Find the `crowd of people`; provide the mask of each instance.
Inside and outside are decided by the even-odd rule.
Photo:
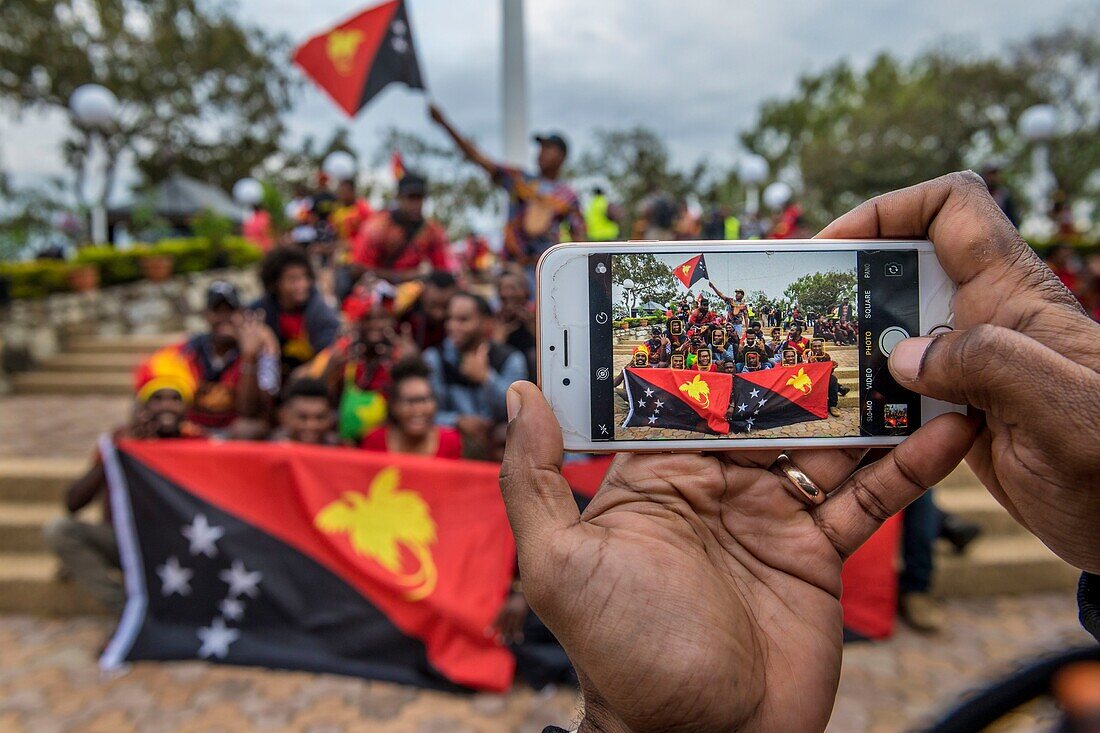
[[[803,314],[797,305],[785,314],[778,308],[769,304],[751,304],[745,300],[745,291],[739,288],[729,297],[711,282],[710,287],[717,299],[714,303],[702,292],[693,299],[686,297],[668,305],[663,325],[652,326],[649,337],[633,349],[631,365],[636,368],[668,368],[736,374],[807,363],[836,362],[825,349],[826,339],[838,346],[854,344],[858,328],[853,309],[846,303],[837,304],[823,315],[813,311]],[[828,404],[830,416],[839,417],[839,398],[850,392],[833,373],[830,377]],[[624,377],[621,372],[615,379],[616,388],[622,383]]]

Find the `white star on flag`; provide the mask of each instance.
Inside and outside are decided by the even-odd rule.
[[[234,621],[240,621],[243,616],[245,606],[241,600],[236,598],[226,598],[221,601],[218,608],[222,615],[228,619]]]
[[[638,401],[638,406],[640,407],[644,407],[646,406],[646,402],[644,400],[640,399]]]
[[[395,51],[400,54],[404,54],[409,48],[409,42],[403,37],[397,36],[392,39],[391,44]]]
[[[747,409],[748,405],[745,403],[740,404],[742,405],[738,405],[738,412],[743,412]]]
[[[750,394],[750,398],[758,398],[760,394],[760,390],[758,389],[753,389]]]
[[[762,407],[770,398],[764,398],[759,400],[758,407]]]
[[[654,396],[654,392],[655,391],[650,388],[646,388],[645,393],[645,397],[650,397]]]
[[[234,560],[230,568],[219,573],[219,578],[229,584],[229,594],[231,598],[243,595],[254,597],[258,594],[258,585],[262,578],[262,574],[258,571],[248,571],[240,560]]]
[[[747,418],[746,422],[747,429],[750,433],[752,428],[754,420],[753,418]]]
[[[162,581],[161,594],[166,597],[178,592],[182,596],[188,596],[191,592],[190,581],[194,572],[188,568],[181,567],[177,558],[173,556],[155,570]]]
[[[222,527],[210,525],[204,514],[196,514],[191,524],[183,527],[181,531],[184,537],[189,540],[189,550],[192,556],[196,556],[200,553],[210,558],[216,557],[218,551],[215,542],[224,535],[225,531]]]
[[[400,19],[396,19],[391,25],[392,31],[397,35],[403,35],[407,32],[407,27],[404,21]]]
[[[655,415],[651,415],[648,419],[649,424],[654,424],[657,422],[658,418],[656,414],[653,414]]]
[[[659,400],[657,400],[655,404],[656,409],[660,409],[664,406],[663,402]]]
[[[210,657],[225,658],[228,654],[230,645],[240,637],[240,630],[227,628],[224,619],[216,617],[209,627],[202,627],[198,629],[197,634],[202,643],[198,651],[198,656],[205,659]]]

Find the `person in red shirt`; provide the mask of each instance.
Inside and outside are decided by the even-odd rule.
[[[453,459],[460,459],[462,451],[461,437],[456,429],[435,424],[437,402],[429,380],[430,369],[420,360],[407,360],[399,363],[392,369],[390,398],[386,425],[377,428],[366,435],[361,444],[362,449],[378,452],[399,453]]]
[[[449,241],[444,229],[436,220],[424,217],[423,207],[427,194],[427,180],[419,175],[408,173],[399,180],[395,207],[377,214],[361,231],[359,236],[352,242],[351,261],[360,268],[372,271],[379,277],[393,283],[401,282],[415,278],[425,266],[433,270],[450,271],[454,269],[448,253]],[[352,272],[356,279],[362,272]]]
[[[803,332],[801,326],[792,326],[789,332],[788,338],[783,348],[790,348],[796,351],[800,358],[809,347],[810,343],[809,339],[802,335]]]

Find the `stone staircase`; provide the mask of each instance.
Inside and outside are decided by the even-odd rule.
[[[14,375],[11,381],[15,394],[126,395],[132,392],[132,370],[152,352],[166,345],[178,342],[184,337],[180,334],[136,335],[111,337],[79,336],[68,339],[63,351],[41,363],[35,370]]]

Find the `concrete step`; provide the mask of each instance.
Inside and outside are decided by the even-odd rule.
[[[54,505],[59,505],[68,486],[90,467],[90,457],[85,459],[59,458],[0,458],[0,502],[39,502]]]
[[[937,555],[933,592],[944,597],[972,597],[1054,591],[1072,592],[1081,573],[1060,559],[1036,538],[1027,534],[1016,535],[981,537],[970,545],[966,554],[961,556],[943,552]]]
[[[132,393],[133,389],[132,375],[127,371],[88,371],[74,372],[52,371],[34,371],[14,375],[11,380],[15,394],[124,395]]]
[[[62,515],[63,509],[60,503],[52,502],[15,503],[3,502],[0,506],[0,553],[26,553],[43,552],[47,550],[42,534],[42,530],[45,524]]]
[[[946,490],[937,489],[935,493],[935,503],[944,511],[966,521],[977,523],[984,531],[983,537],[988,537],[1027,534],[1026,530],[992,497],[984,487],[963,487]]]
[[[19,553],[0,553],[0,614],[27,614],[51,616],[63,616],[105,614],[105,609],[73,583],[58,581],[57,575],[58,562],[54,556],[46,553],[23,554]]]
[[[125,353],[148,354],[158,349],[182,341],[186,334],[178,333],[170,334],[150,334],[115,336],[108,337],[100,336],[74,336],[66,341],[64,351],[78,353]]]
[[[45,360],[39,365],[41,370],[55,372],[121,372],[129,374],[146,359],[146,355],[141,353],[121,352],[74,352],[60,354]]]

